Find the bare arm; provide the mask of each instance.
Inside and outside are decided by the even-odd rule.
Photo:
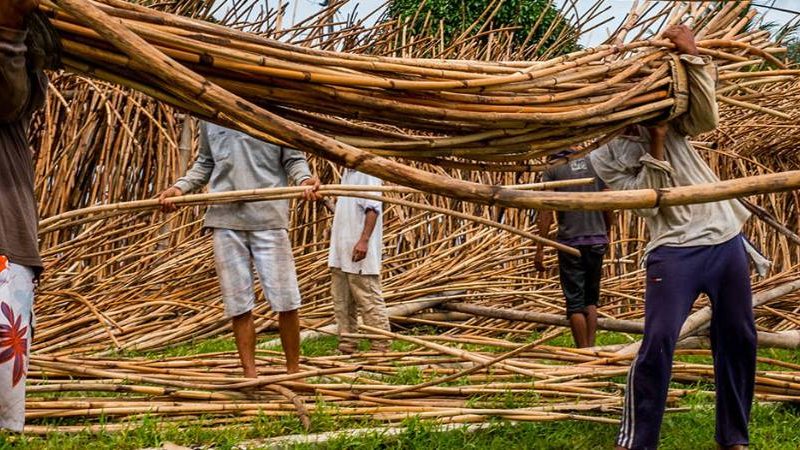
[[[352,261],[357,262],[363,260],[367,255],[369,239],[372,235],[377,223],[378,213],[375,209],[367,209],[365,215],[364,226],[359,240],[353,250]]]
[[[550,233],[550,228],[553,222],[553,211],[549,210],[539,210],[537,216],[537,227],[539,235],[546,238]],[[534,261],[537,270],[541,271],[545,270],[543,263],[543,241],[537,241],[536,246],[536,251]]]
[[[615,215],[614,211],[610,210],[603,210],[603,216],[604,220],[606,229],[606,233],[609,239],[611,234],[611,229],[615,219]]]
[[[665,143],[668,126],[666,122],[647,128],[650,134],[649,153],[654,159],[661,161],[665,161]]]
[[[605,226],[606,235],[610,241],[611,233],[611,229],[613,224],[615,220],[615,210],[601,210]],[[603,181],[601,177],[597,176],[596,179],[596,187],[598,191],[603,192],[608,192],[611,190]],[[587,158],[591,165],[592,162],[591,158]]]

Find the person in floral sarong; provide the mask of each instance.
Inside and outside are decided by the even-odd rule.
[[[43,70],[43,54],[35,43],[40,35],[29,31],[38,0],[0,0],[0,430],[21,432],[24,424],[26,375],[33,325],[33,302],[34,280],[43,269],[38,249],[37,232],[38,221],[34,191],[34,175],[33,156],[27,136],[28,126],[34,112],[43,105],[47,83]]]

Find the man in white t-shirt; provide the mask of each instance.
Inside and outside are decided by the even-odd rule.
[[[382,202],[376,200],[351,197],[340,197],[337,201],[331,233],[331,244],[329,254],[329,263],[332,279],[331,289],[339,337],[339,351],[343,353],[352,353],[356,351],[356,340],[346,335],[358,333],[358,316],[359,310],[365,325],[388,330],[390,329],[386,308],[383,300],[380,275],[382,246]],[[346,168],[341,180],[342,185],[380,186],[383,182],[375,177]],[[387,344],[381,341],[373,343],[372,350],[384,352],[387,348]],[[372,195],[380,195],[380,192],[373,192]]]

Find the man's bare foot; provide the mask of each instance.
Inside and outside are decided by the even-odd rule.
[[[249,398],[254,398],[259,390],[259,386],[253,386],[247,386],[240,389],[242,393],[243,393]],[[254,380],[258,378],[257,370],[254,368],[250,370],[246,369],[244,371],[244,377],[248,379],[252,379]]]
[[[297,367],[292,367],[294,368],[287,367],[287,374],[290,375],[299,373],[302,371],[301,370],[299,366]],[[306,377],[299,377],[291,380],[292,382],[301,383],[306,383],[307,379]]]

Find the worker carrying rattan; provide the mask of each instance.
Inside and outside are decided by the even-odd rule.
[[[717,397],[716,440],[722,448],[738,448],[748,445],[748,424],[753,395],[756,355],[756,333],[753,315],[749,268],[742,228],[750,213],[736,199],[719,202],[635,210],[646,219],[650,237],[646,252],[645,327],[643,342],[629,370],[621,427],[617,441],[619,449],[649,449],[657,447],[660,427],[665,407],[674,351],[679,331],[700,293],[708,294],[714,309],[711,330]],[[712,62],[699,56],[692,31],[683,25],[666,29],[664,36],[673,41],[688,74],[689,100],[687,112],[670,121],[647,128],[636,126],[631,129],[633,135],[621,136],[590,154],[592,165],[602,180],[612,189],[664,188],[716,182],[718,178],[691,145],[687,138],[714,129],[719,121]]]
[[[577,249],[578,255],[559,250],[558,255],[559,276],[562,292],[565,298],[566,315],[569,320],[572,335],[577,347],[582,348],[594,346],[597,326],[597,309],[600,297],[600,285],[603,268],[603,258],[608,248],[609,240],[609,231],[612,221],[610,211],[556,211],[558,223],[557,240],[561,243]],[[555,190],[565,192],[598,192],[607,188],[596,176],[588,157],[575,157],[575,152],[570,150],[555,155],[548,161],[553,163],[562,158],[568,159],[566,164],[554,165],[545,171],[542,178],[543,182],[572,180],[584,178],[594,178],[594,183],[577,186],[566,186]],[[546,237],[552,224],[553,212],[542,208],[537,214],[537,227],[540,234]],[[545,270],[543,259],[543,241],[536,243],[536,251],[534,262],[536,269],[541,272]]]

